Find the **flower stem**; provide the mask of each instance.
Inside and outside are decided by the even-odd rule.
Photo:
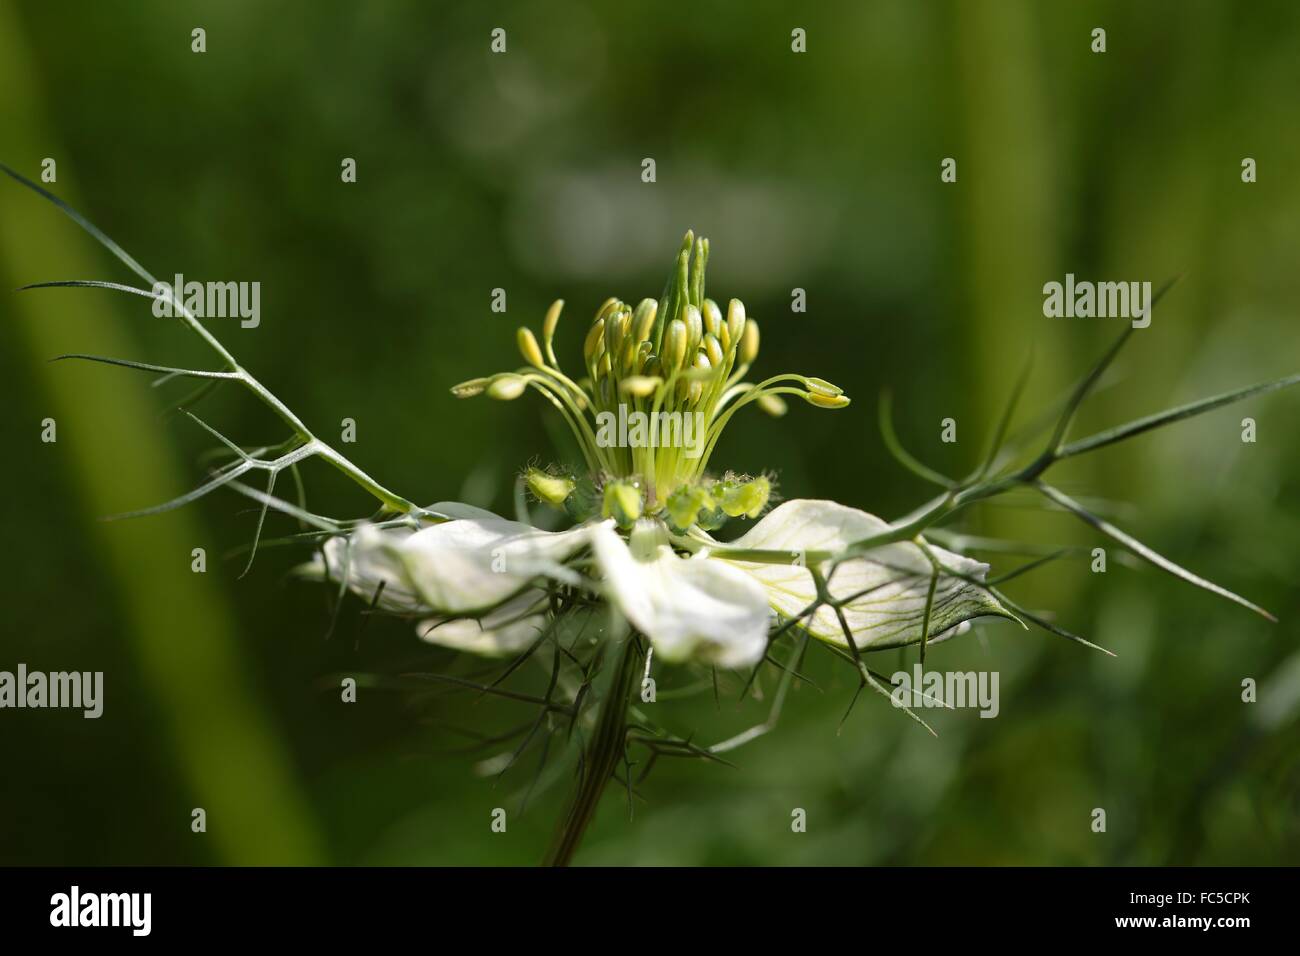
[[[628,705],[641,666],[641,656],[638,635],[629,632],[619,649],[617,662],[605,694],[591,739],[583,756],[576,787],[568,808],[558,827],[551,847],[544,861],[546,866],[567,866],[578,848],[587,827],[593,818],[604,790],[624,752],[626,738]]]

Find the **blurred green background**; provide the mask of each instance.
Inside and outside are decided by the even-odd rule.
[[[820,374],[856,398],[849,410],[736,419],[714,465],[777,472],[786,497],[826,497],[894,518],[931,493],[886,456],[875,421],[879,390],[892,387],[903,441],[937,469],[971,468],[1028,351],[1037,357],[1025,408],[1044,408],[1120,330],[1113,320],[1043,318],[1041,285],[1055,278],[1160,281],[1185,274],[1081,417],[1076,435],[1204,395],[1298,370],[1300,8],[1292,3],[1171,2],[533,3],[0,3],[0,159],[34,179],[51,156],[63,195],[158,275],[261,282],[261,327],[211,326],[245,364],[327,439],[346,416],[359,423],[351,457],[394,490],[423,503],[455,498],[509,512],[517,469],[567,454],[541,402],[456,402],[450,384],[517,364],[512,333],[562,296],[561,358],[576,356],[590,315],[606,296],[655,296],[686,227],[711,237],[710,292],[742,298],[764,325],[763,370]],[[305,553],[267,549],[247,577],[223,553],[251,539],[255,515],[231,493],[161,517],[104,525],[96,517],[159,502],[198,482],[208,438],[187,419],[162,414],[178,395],[133,372],[45,361],[64,351],[97,352],[172,365],[209,363],[197,342],[135,299],[91,290],[0,293],[6,540],[0,668],[104,670],[106,714],[96,722],[71,711],[0,711],[0,863],[164,863],[531,864],[540,859],[565,793],[561,782],[519,808],[541,752],[535,748],[497,782],[461,730],[488,734],[531,717],[527,707],[471,695],[362,689],[358,704],[341,704],[333,675],[429,670],[475,676],[483,666],[419,644],[405,622],[362,619],[350,601],[329,640],[326,595],[286,575]],[[777,731],[734,754],[738,767],[661,761],[634,808],[612,787],[577,862],[669,864],[1282,864],[1300,861],[1300,591],[1298,395],[1283,392],[1066,463],[1055,477],[1157,549],[1278,613],[1276,626],[1150,569],[1066,561],[1014,582],[1012,595],[1118,652],[1115,659],[1000,622],[933,650],[933,667],[1001,672],[1001,716],[928,712],[939,739],[865,696],[836,733],[856,680],[816,647]],[[131,276],[47,203],[0,182],[0,284]],[[657,704],[660,721],[707,744],[764,718],[767,701],[737,705],[738,681],[722,692]],[[1099,544],[1071,520],[1015,499],[972,513],[967,529],[1047,543]],[[241,442],[279,441],[283,432],[249,396],[230,390],[205,399],[199,414]],[[319,463],[305,475],[313,508],[340,517],[367,514],[371,501]],[[660,670],[660,692],[694,683],[698,674]],[[873,663],[888,674],[916,657],[891,651]],[[808,833],[790,833],[791,808],[807,809]],[[957,158],[958,183],[940,183],[939,162]],[[939,442],[942,418],[958,420],[957,444]],[[505,835],[488,829],[496,806],[511,812]],[[494,27],[507,29],[508,53],[488,52]],[[1259,182],[1241,183],[1242,157],[1257,159]],[[208,550],[208,573],[190,572],[193,547]],[[342,158],[357,159],[358,182],[340,183]],[[1239,440],[1244,415],[1258,420],[1256,444]],[[58,443],[39,441],[43,418],[58,420]],[[1259,703],[1241,703],[1242,679],[1259,682]],[[190,832],[192,807],[208,811],[207,833]],[[508,290],[507,315],[488,309],[496,287]],[[792,28],[806,29],[808,53],[791,53]],[[192,28],[207,30],[207,53],[190,52]],[[657,160],[657,183],[640,182],[642,158]],[[1107,809],[1107,833],[1091,832],[1092,808]],[[808,312],[791,314],[793,288],[807,290]],[[1107,29],[1107,52],[1089,51],[1096,26]]]

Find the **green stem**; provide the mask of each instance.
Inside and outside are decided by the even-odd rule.
[[[638,636],[631,632],[623,642],[611,680],[606,692],[592,737],[584,754],[577,785],[569,806],[558,828],[552,845],[544,861],[545,866],[568,866],[595,814],[604,790],[624,752],[626,739],[628,706],[641,666],[641,658]]]

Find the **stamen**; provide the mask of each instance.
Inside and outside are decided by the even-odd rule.
[[[547,311],[543,324],[543,343],[549,364],[558,370],[559,364],[555,356],[553,348],[553,339],[564,304],[564,300],[558,298]]]
[[[576,383],[561,371],[552,344],[564,301],[553,302],[542,321],[541,342],[527,326],[517,330],[517,345],[527,367],[463,383],[452,389],[460,398],[486,393],[500,400],[514,400],[529,386],[538,390],[559,410],[577,439],[595,485],[603,489],[602,510],[626,523],[648,512],[683,530],[718,527],[729,517],[754,517],[766,507],[771,485],[766,479],[728,479],[705,486],[705,471],[721,432],[735,412],[752,402],[772,416],[787,411],[781,395],[796,395],[816,407],[837,408],[849,404],[841,389],[822,379],[794,374],[778,375],[756,384],[742,381],[759,354],[759,327],[738,299],[729,299],[725,312],[703,293],[709,242],[686,233],[661,299],[641,299],[635,308],[612,296],[599,307],[582,345],[586,377]],[[698,416],[704,430],[688,449],[651,440],[628,447],[597,439],[595,428],[604,416],[634,413],[657,426],[661,415]],[[565,489],[545,485],[543,472],[525,479],[553,498]],[[573,495],[571,487],[562,500],[566,508]]]

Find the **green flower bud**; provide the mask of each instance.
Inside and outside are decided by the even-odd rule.
[[[536,468],[529,468],[525,474],[525,484],[529,491],[540,501],[557,508],[562,508],[565,502],[572,493],[576,485],[574,480],[564,476],[551,474]]]
[[[613,518],[620,528],[629,528],[640,518],[642,510],[642,497],[639,489],[629,482],[610,482],[605,486],[602,513],[602,517]]]
[[[526,382],[521,376],[512,374],[505,374],[495,377],[486,388],[488,396],[498,400],[507,401],[516,399],[522,395],[526,388]]]

